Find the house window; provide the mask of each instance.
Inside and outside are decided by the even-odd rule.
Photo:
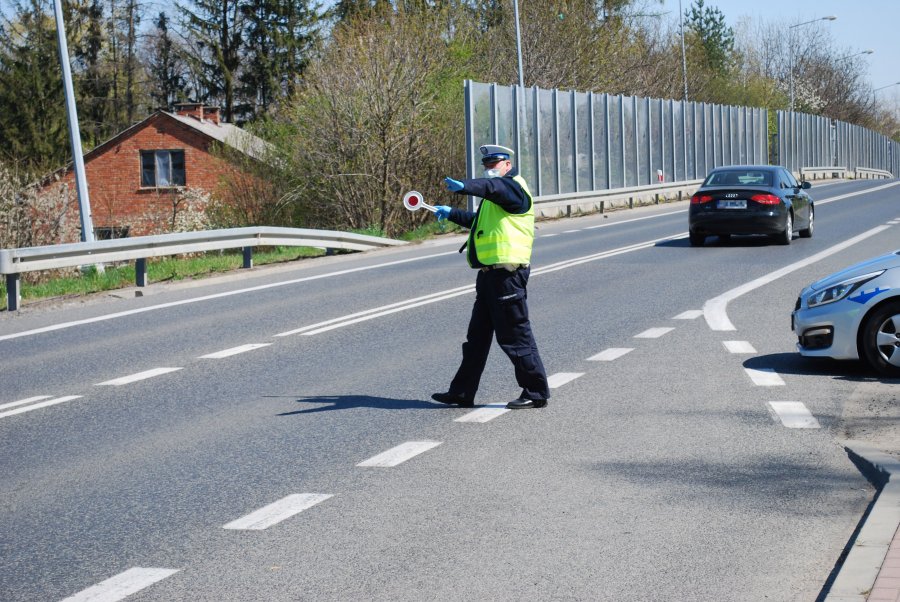
[[[157,150],[153,151],[141,151],[141,187],[172,187],[185,185],[185,163],[183,150]]]

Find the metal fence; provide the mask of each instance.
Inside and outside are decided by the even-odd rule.
[[[677,182],[703,178],[710,169],[719,165],[768,163],[767,111],[762,109],[624,96],[485,84],[466,80],[467,173],[470,178],[481,174],[478,147],[486,142],[500,144],[516,150],[517,164],[535,196],[560,194],[648,185],[660,182]]]
[[[824,117],[793,112],[777,111],[778,135],[778,156],[772,158],[776,162],[798,173],[801,167],[841,166],[853,171],[859,168],[879,169],[891,172],[896,177],[900,176],[900,144],[887,137],[862,127]]]
[[[467,152],[467,176],[478,177],[481,173],[479,146],[489,142],[510,147],[516,152],[516,163],[536,197],[702,179],[710,169],[724,165],[780,163],[798,174],[802,167],[842,166],[851,171],[861,168],[883,169],[900,176],[900,144],[865,128],[818,116],[778,111],[776,140],[770,158],[768,112],[764,109],[614,95],[487,84],[466,80],[465,85]]]

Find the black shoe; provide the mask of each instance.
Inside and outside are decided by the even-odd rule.
[[[544,407],[548,404],[546,399],[535,400],[522,398],[519,398],[508,403],[506,407],[508,409],[517,409],[540,408]]]
[[[435,393],[430,397],[434,400],[445,404],[458,405],[462,407],[474,407],[474,397],[467,396],[466,394],[458,394],[447,392],[442,393]]]

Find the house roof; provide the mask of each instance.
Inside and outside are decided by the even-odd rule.
[[[270,143],[232,124],[223,122],[216,123],[207,119],[201,121],[193,117],[161,111],[160,112],[195,130],[215,140],[231,147],[253,158],[261,161],[265,159],[267,152],[273,147]]]

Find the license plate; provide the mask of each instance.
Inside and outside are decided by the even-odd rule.
[[[747,200],[719,200],[717,206],[720,209],[746,209],[747,205]]]

